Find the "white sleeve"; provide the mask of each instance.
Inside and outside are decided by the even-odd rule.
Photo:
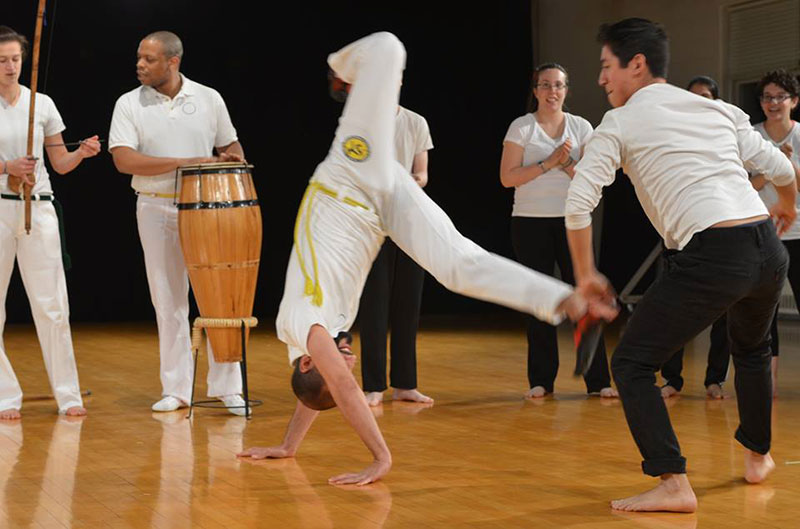
[[[740,157],[749,171],[755,174],[762,174],[775,185],[782,186],[791,184],[795,179],[794,169],[790,161],[779,149],[763,138],[761,134],[754,129],[750,123],[748,115],[734,106],[734,117],[736,121],[737,140],[739,148]]]
[[[46,120],[44,124],[44,136],[47,137],[64,131],[66,127],[60,114],[52,99],[46,96],[41,99],[43,99],[43,104],[47,106],[46,111]]]
[[[618,124],[612,113],[608,112],[599,127],[594,131],[585,147],[583,156],[576,166],[575,173],[568,190],[565,208],[565,223],[567,228],[571,230],[578,230],[588,227],[591,223],[591,213],[596,207],[602,196],[602,188],[613,183],[617,169],[620,167],[622,147],[621,134]]]
[[[433,144],[428,124],[424,117],[420,116],[417,134],[415,150],[415,155],[433,149]]]
[[[236,130],[233,125],[225,103],[222,97],[217,91],[213,91],[217,126],[215,141],[215,147],[225,147],[238,140]]]
[[[503,142],[511,142],[524,148],[527,140],[530,136],[530,128],[532,125],[526,116],[521,116],[511,123],[505,136]]]
[[[108,147],[109,151],[116,147],[124,146],[136,150],[139,148],[139,138],[136,126],[134,122],[133,113],[126,94],[120,97],[117,101],[113,112],[109,135],[109,142]]]

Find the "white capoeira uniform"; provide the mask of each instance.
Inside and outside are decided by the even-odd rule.
[[[66,130],[63,121],[52,99],[43,94],[36,94],[34,156],[39,158],[35,171],[36,180],[32,193],[31,214],[31,232],[28,236],[24,230],[24,202],[7,198],[0,199],[0,334],[4,328],[6,296],[16,257],[28,298],[49,379],[60,413],[82,404],[69,320],[69,308],[66,282],[62,259],[58,220],[52,201],[53,192],[43,158],[44,138]],[[31,91],[22,85],[20,96],[14,106],[7,105],[0,97],[0,159],[7,161],[27,155],[27,136],[29,108]],[[22,404],[22,390],[7,357],[3,343],[0,337],[0,410],[20,409]],[[7,197],[15,194],[8,188],[8,175],[3,173],[0,177],[0,192]]]
[[[418,186],[408,172],[395,159],[394,143],[396,114],[405,55],[403,44],[391,33],[376,33],[353,43],[328,57],[328,63],[339,78],[352,85],[328,156],[316,169],[300,207],[295,230],[295,243],[289,260],[284,292],[276,324],[279,339],[288,344],[290,364],[307,352],[307,338],[312,325],[322,325],[332,336],[350,328],[356,316],[361,292],[372,262],[386,236],[451,291],[514,308],[555,324],[564,319],[556,308],[573,290],[568,285],[484,250],[458,232],[449,218]]]
[[[171,396],[188,403],[191,398],[193,364],[189,320],[189,281],[179,238],[178,221],[176,174],[172,171],[158,176],[133,176],[131,185],[137,194],[137,222],[144,255],[149,288],[158,326],[162,396]],[[182,85],[178,94],[171,99],[148,86],[141,86],[121,96],[115,106],[109,136],[109,150],[119,147],[128,147],[148,156],[161,157],[212,157],[214,147],[224,147],[238,140],[223,99],[217,91],[188,79],[182,75]],[[242,385],[239,366],[235,363],[216,363],[209,349],[208,396],[213,397],[240,394]]]

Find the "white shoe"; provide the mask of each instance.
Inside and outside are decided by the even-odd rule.
[[[174,411],[178,409],[187,407],[187,404],[175,397],[171,396],[166,396],[157,402],[152,406],[152,410],[156,412],[169,412]]]
[[[230,413],[239,416],[246,416],[245,403],[243,398],[239,395],[228,395],[217,398],[224,403]]]

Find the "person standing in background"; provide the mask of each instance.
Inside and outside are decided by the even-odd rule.
[[[515,189],[511,226],[512,243],[518,262],[539,272],[554,276],[554,268],[557,263],[563,280],[573,285],[574,280],[564,221],[565,202],[575,165],[582,155],[583,146],[593,131],[588,120],[564,111],[564,104],[568,91],[568,74],[564,67],[554,62],[539,65],[533,72],[529,112],[511,123],[503,143],[503,151],[500,168],[500,179],[503,186]],[[529,388],[525,398],[540,398],[553,392],[559,364],[557,332],[553,325],[530,316],[526,316],[528,345],[528,372]],[[611,386],[604,341],[601,339],[593,362],[584,378],[588,393],[599,393],[601,397],[617,397],[617,392]]]
[[[416,342],[425,271],[401,250],[388,236],[373,264],[363,289],[358,317],[362,351],[361,360],[362,383],[369,406],[381,405],[386,388],[387,333],[391,328],[391,349],[390,382],[393,392],[392,399],[426,403],[433,403],[433,399],[417,391]],[[425,117],[398,105],[395,128],[395,148],[397,161],[408,171],[420,187],[424,188],[428,181],[428,151],[434,147]]]

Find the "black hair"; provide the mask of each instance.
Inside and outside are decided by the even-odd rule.
[[[22,55],[22,60],[26,60],[28,49],[28,42],[26,38],[9,27],[4,25],[0,25],[0,43],[13,42],[17,42],[20,44]]]
[[[800,94],[800,83],[796,77],[789,73],[784,69],[777,69],[766,73],[760,80],[757,86],[757,93],[759,97],[763,95],[764,88],[769,84],[775,84],[788,92],[791,97],[798,97]]]
[[[620,66],[625,68],[633,57],[638,54],[642,54],[652,75],[659,78],[666,78],[670,56],[668,36],[663,26],[643,18],[628,18],[612,24],[604,24],[600,26],[597,38],[598,43],[602,45],[608,45],[613,54],[619,59]]]
[[[540,73],[543,71],[551,69],[557,69],[564,73],[565,77],[565,81],[568,86],[569,75],[564,66],[554,62],[542,63],[534,69],[532,73],[530,90],[529,91],[529,97],[527,107],[529,113],[534,113],[538,108],[538,101],[533,92],[536,87],[537,87]]]
[[[719,88],[717,82],[713,78],[706,76],[701,75],[695,77],[690,80],[687,86],[687,90],[690,90],[694,85],[699,84],[704,85],[708,87],[713,99],[719,99]]]

